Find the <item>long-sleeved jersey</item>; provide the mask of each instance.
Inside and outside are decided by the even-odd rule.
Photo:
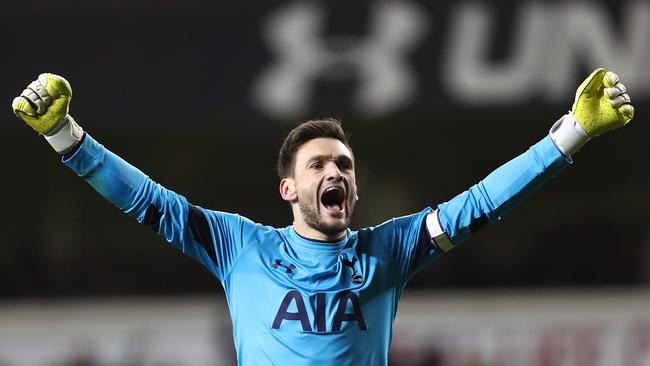
[[[64,163],[121,210],[164,237],[170,243],[205,266],[221,283],[224,288],[233,324],[234,339],[240,365],[386,365],[392,333],[392,325],[402,291],[410,278],[446,250],[429,236],[424,220],[433,210],[428,207],[417,213],[389,220],[377,226],[347,231],[341,241],[324,243],[301,237],[292,226],[276,228],[255,223],[240,215],[210,210],[193,205],[184,197],[159,185],[86,134],[77,149],[63,159]],[[499,168],[467,191],[437,207],[438,221],[453,246],[457,245],[485,224],[498,218],[569,164],[548,136],[524,153]]]

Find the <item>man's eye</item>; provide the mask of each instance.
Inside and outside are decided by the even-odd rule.
[[[350,163],[346,162],[342,162],[338,164],[339,168],[339,169],[344,170],[350,170],[352,169],[352,165]]]
[[[320,169],[322,168],[322,164],[318,163],[312,163],[310,166],[310,168],[315,169]]]

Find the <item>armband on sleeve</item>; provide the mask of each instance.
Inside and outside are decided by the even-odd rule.
[[[449,237],[445,232],[440,223],[438,215],[439,211],[438,209],[426,216],[426,228],[432,241],[432,244],[439,248],[444,254],[450,251],[455,247],[451,241]]]

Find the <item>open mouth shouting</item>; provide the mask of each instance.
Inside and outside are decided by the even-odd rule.
[[[345,188],[341,186],[329,186],[323,190],[320,196],[320,202],[327,212],[339,217],[343,215],[346,206],[345,202],[346,194]]]

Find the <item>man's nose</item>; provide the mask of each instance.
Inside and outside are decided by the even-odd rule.
[[[326,180],[329,181],[338,181],[342,179],[342,176],[340,171],[338,167],[335,163],[331,162],[333,163],[328,163],[326,166]]]

